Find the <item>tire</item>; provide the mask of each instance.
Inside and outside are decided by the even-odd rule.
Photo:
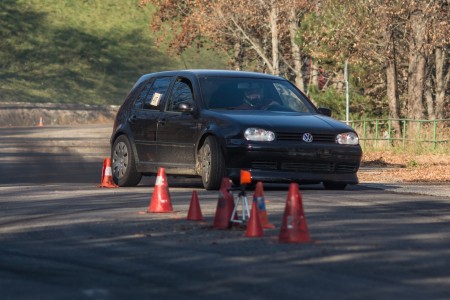
[[[201,148],[199,153],[200,167],[200,174],[202,178],[203,185],[206,190],[218,190],[220,187],[222,179],[226,173],[226,168],[223,154],[220,146],[217,140],[214,136],[208,136],[205,141]]]
[[[136,164],[132,149],[130,143],[128,139],[125,135],[120,135],[115,141],[111,153],[111,163],[112,173],[113,179],[115,183],[122,187],[129,186],[136,186],[141,180],[142,174],[136,171]]]
[[[345,189],[347,185],[346,183],[334,182],[323,182],[324,188],[327,190],[343,190]]]

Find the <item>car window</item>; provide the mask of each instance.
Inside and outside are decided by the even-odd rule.
[[[288,81],[245,77],[200,77],[200,86],[203,99],[206,99],[208,109],[265,110],[289,112],[315,112],[314,108],[305,96],[295,88]]]
[[[144,104],[144,109],[159,109],[165,94],[166,94],[169,86],[172,79],[172,77],[162,77],[160,78],[156,78],[153,83],[149,91],[145,97]]]
[[[170,101],[167,107],[168,112],[169,111],[176,111],[179,105],[183,103],[186,103],[191,105],[193,107],[194,103],[192,91],[192,87],[191,83],[187,80],[183,79],[176,82],[175,83],[171,94]]]
[[[292,110],[298,112],[312,112],[312,108],[306,100],[302,99],[302,95],[285,84],[281,83],[275,83],[274,86],[278,93],[281,100],[283,106],[288,107]]]
[[[138,87],[137,89],[139,89],[140,87],[141,91],[138,94],[133,106],[137,109],[141,109],[143,107],[144,101],[151,88],[152,84],[152,80],[148,80],[150,81],[145,82]]]

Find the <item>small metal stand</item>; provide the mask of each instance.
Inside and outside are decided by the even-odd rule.
[[[237,200],[236,199],[235,204],[231,217],[230,222],[239,223],[245,223],[250,217],[250,213],[249,209],[247,196],[245,190],[245,186],[241,186],[238,188],[232,188],[230,189],[231,193],[233,190],[239,190],[239,192]],[[242,215],[241,219],[236,219],[236,215],[238,211],[239,207],[240,204],[242,208]],[[234,194],[232,193],[233,199],[234,201],[235,199]]]

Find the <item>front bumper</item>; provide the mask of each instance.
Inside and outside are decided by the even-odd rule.
[[[358,184],[357,172],[359,168],[362,155],[362,151],[359,145],[354,146],[325,143],[308,144],[304,143],[300,144],[296,143],[247,143],[243,142],[239,143],[227,143],[226,151],[228,176],[234,180],[238,180],[241,168],[252,172],[252,178],[254,181],[277,182],[292,182],[307,183],[334,182],[353,184]]]
[[[295,182],[303,184],[314,184],[324,182],[331,182],[351,184],[356,184],[359,182],[356,173],[321,173],[299,172],[277,171],[272,171],[253,169],[243,169],[247,170],[251,172],[252,180],[254,182],[260,181],[265,182]],[[240,169],[234,168],[228,168],[227,170],[229,178],[233,180],[238,182],[240,177]]]

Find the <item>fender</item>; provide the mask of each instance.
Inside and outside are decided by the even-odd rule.
[[[239,127],[231,123],[227,124],[219,124],[212,122],[207,124],[200,129],[199,137],[196,142],[196,161],[199,162],[198,155],[199,151],[203,144],[207,136],[212,135],[216,137],[218,141],[225,159],[225,163],[228,164],[228,159],[226,143],[226,138],[230,136],[235,136],[239,131]]]

